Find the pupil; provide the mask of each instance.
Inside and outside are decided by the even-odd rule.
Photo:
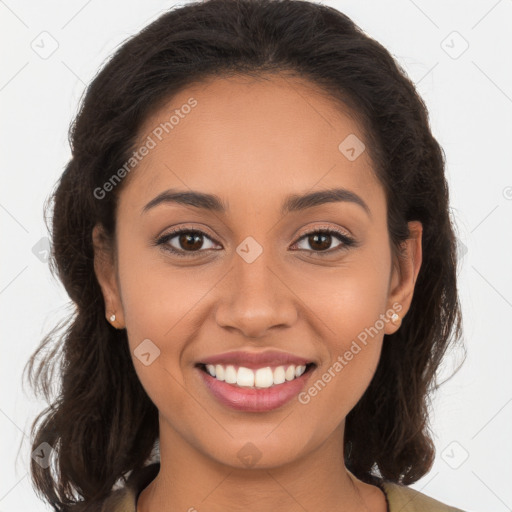
[[[191,249],[198,249],[200,248],[202,244],[201,235],[197,234],[182,234],[180,237],[180,243],[184,248]]]
[[[315,244],[317,249],[321,250],[325,250],[329,248],[330,244],[331,235],[327,234],[316,234],[310,236],[310,239],[314,239],[312,244],[310,240],[311,247],[315,248]],[[319,242],[319,240],[320,239],[323,241]]]

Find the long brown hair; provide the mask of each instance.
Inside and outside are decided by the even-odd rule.
[[[348,17],[331,7],[302,0],[206,0],[171,9],[123,44],[88,86],[69,134],[72,155],[46,207],[53,205],[51,270],[62,282],[75,308],[74,314],[47,334],[27,364],[30,383],[51,404],[35,418],[31,431],[33,450],[46,441],[53,449],[48,469],[31,460],[31,477],[36,490],[58,511],[68,510],[71,504],[83,502],[73,510],[86,509],[106,496],[130,472],[146,465],[158,438],[158,411],[140,384],[131,359],[125,330],[117,331],[105,319],[105,304],[93,268],[92,228],[101,222],[110,241],[115,233],[116,200],[125,182],[100,199],[93,194],[131,157],[142,122],[164,102],[191,83],[213,76],[291,72],[310,80],[334,100],[350,108],[362,123],[376,174],[384,187],[388,206],[388,227],[393,249],[398,255],[401,242],[408,237],[407,221],[418,220],[423,224],[423,258],[411,306],[399,330],[385,341],[377,371],[363,397],[347,417],[345,437],[345,466],[363,481],[372,482],[377,477],[410,485],[428,472],[435,456],[428,421],[429,394],[437,387],[436,371],[449,345],[461,338],[461,315],[456,282],[456,241],[449,213],[449,194],[444,172],[444,154],[430,130],[427,110],[409,78],[384,47],[363,33]],[[59,389],[52,393],[56,381]]]

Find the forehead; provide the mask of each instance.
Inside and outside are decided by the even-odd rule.
[[[356,144],[356,151],[361,151],[364,137],[360,127],[347,108],[330,98],[313,84],[303,79],[281,76],[252,77],[237,76],[226,78],[212,78],[185,88],[166,102],[145,121],[139,131],[139,146],[146,144],[150,149],[129,175],[130,183],[122,194],[134,206],[168,188],[175,187],[195,189],[237,199],[245,192],[255,198],[275,194],[285,194],[330,186],[345,186],[369,196],[378,193],[379,188],[368,152],[364,151],[355,159],[347,159],[346,146]]]

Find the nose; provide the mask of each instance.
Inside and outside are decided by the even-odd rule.
[[[236,255],[231,270],[223,281],[218,305],[216,309],[216,321],[219,326],[231,330],[238,330],[245,338],[260,338],[268,334],[269,330],[275,328],[283,328],[292,326],[297,319],[297,299],[278,270],[278,266],[272,264],[264,251],[253,263],[248,263]]]

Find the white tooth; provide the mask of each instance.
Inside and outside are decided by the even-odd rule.
[[[216,378],[219,380],[224,381],[224,368],[220,365],[216,365],[215,368]]]
[[[250,387],[254,386],[254,372],[250,369],[243,367],[239,367],[237,375],[237,385]]]
[[[287,381],[290,381],[294,379],[295,377],[295,366],[291,365],[290,367],[289,365],[285,373],[285,377]]]
[[[273,380],[274,384],[281,384],[285,382],[285,370],[283,366],[278,366],[274,371],[273,376]]]
[[[225,377],[225,382],[231,384],[235,384],[237,381],[237,373],[233,365],[229,365],[225,368],[224,379]]]
[[[295,370],[295,377],[300,377],[304,372],[306,367],[303,365],[299,366],[297,366]]]
[[[261,368],[256,371],[255,376],[255,387],[260,388],[267,388],[273,385],[273,375],[272,371],[270,367],[264,367],[266,368]]]
[[[209,364],[205,366],[209,374],[214,377],[216,376],[215,367],[214,365]]]

